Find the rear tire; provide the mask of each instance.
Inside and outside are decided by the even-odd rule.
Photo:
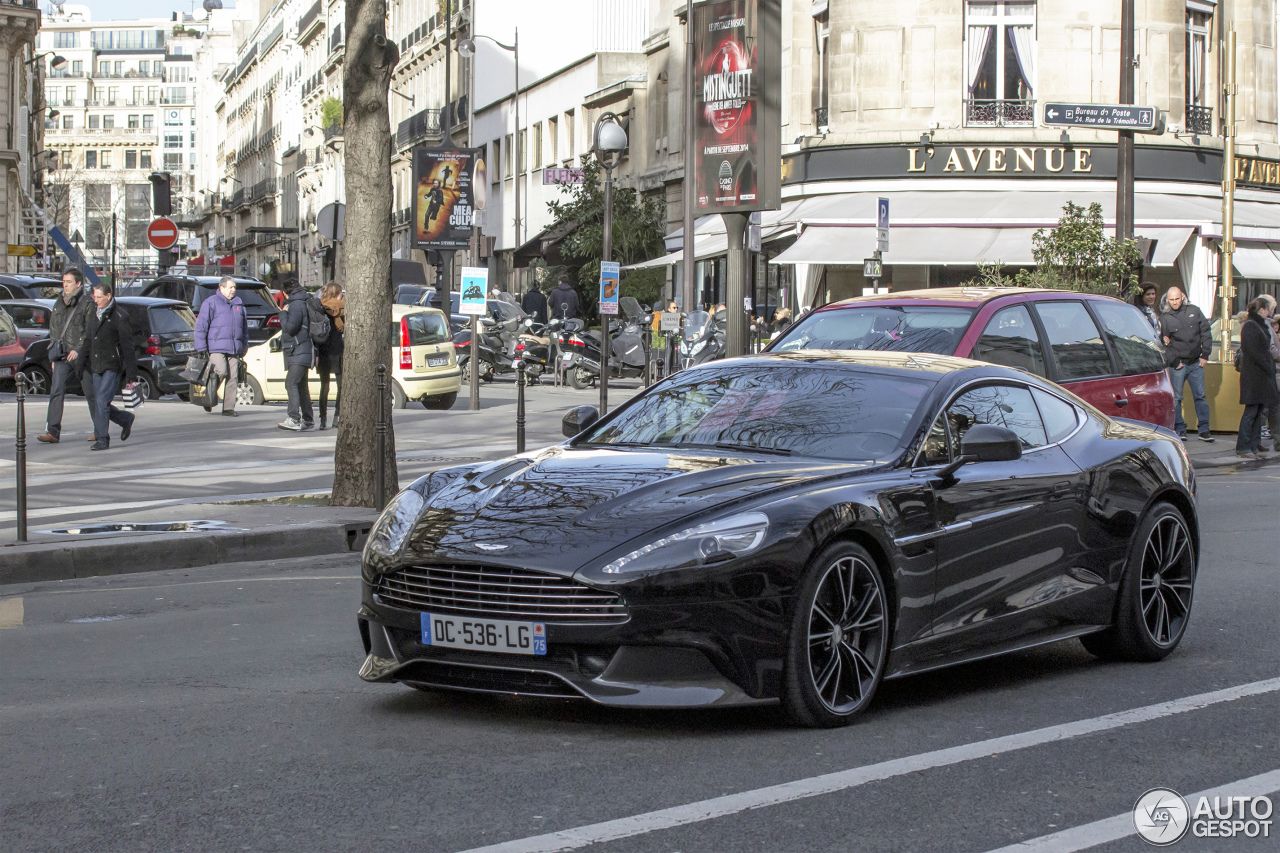
[[[427,409],[440,410],[447,410],[451,408],[456,401],[458,394],[454,393],[432,396],[423,398],[422,402]]]
[[[263,405],[265,400],[261,385],[251,376],[246,376],[244,381],[240,382],[237,389],[236,402],[238,406]]]
[[[828,728],[846,725],[869,705],[884,675],[889,639],[888,599],[880,568],[865,548],[850,542],[839,542],[825,548],[811,561],[796,599],[785,666],[782,705],[787,718],[796,725],[814,728]]]
[[[1177,508],[1167,503],[1157,503],[1145,515],[1135,531],[1116,605],[1114,622],[1108,630],[1082,637],[1081,642],[1089,652],[1102,659],[1144,662],[1160,661],[1178,646],[1189,621],[1197,569],[1193,543],[1184,518]]]
[[[398,410],[402,410],[406,408],[408,403],[408,399],[398,382],[393,381],[392,385],[393,397],[393,407]]]
[[[140,390],[144,399],[149,400],[156,400],[160,398],[161,394],[155,379],[143,372],[139,372],[138,377],[138,381],[141,386]]]
[[[592,377],[590,373],[581,367],[575,367],[568,372],[568,379],[571,386],[578,390],[583,390],[589,388],[592,382]]]

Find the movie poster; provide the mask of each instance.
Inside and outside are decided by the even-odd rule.
[[[695,74],[696,110],[697,208],[708,211],[755,206],[758,198],[759,65],[755,0],[727,0],[695,7]]]
[[[474,202],[472,181],[474,168],[481,153],[476,149],[432,148],[415,148],[413,158],[413,173],[415,178],[413,206],[415,245],[421,249],[454,250],[467,248],[471,237]]]

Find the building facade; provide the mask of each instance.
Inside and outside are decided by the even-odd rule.
[[[154,268],[158,257],[146,240],[146,226],[153,217],[151,173],[169,173],[173,214],[178,218],[195,210],[199,196],[195,180],[200,132],[198,99],[201,91],[194,61],[207,25],[207,18],[140,19],[93,22],[86,7],[64,5],[45,18],[38,49],[67,61],[60,69],[46,68],[46,100],[59,115],[45,120],[46,145],[58,154],[46,188],[46,213],[74,240],[89,263],[105,271],[115,266],[126,274]]]
[[[41,177],[49,159],[43,157],[43,118],[45,106],[43,98],[42,68],[36,58],[37,33],[41,25],[41,14],[34,0],[0,0],[0,89],[0,170],[0,230],[7,244],[42,248],[40,257],[5,256],[0,270],[7,272],[33,271],[44,267],[43,240],[33,205],[42,198]]]

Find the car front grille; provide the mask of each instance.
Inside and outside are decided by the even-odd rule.
[[[538,621],[560,624],[618,624],[628,621],[626,605],[617,594],[598,590],[564,577],[525,569],[483,566],[430,565],[408,567],[382,575],[377,582],[373,593],[385,603],[418,611],[452,613],[467,616]]]

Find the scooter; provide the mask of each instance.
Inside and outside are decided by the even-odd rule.
[[[526,376],[536,384],[541,376],[551,367],[551,342],[559,339],[565,320],[553,320],[543,326],[535,328],[532,319],[526,319],[524,332],[520,334],[516,349],[517,356],[524,363]]]
[[[727,313],[724,309],[716,312],[704,326],[701,333],[691,346],[688,360],[686,366],[693,366],[724,357],[726,350],[727,322]]]
[[[652,372],[656,366],[646,359],[645,344],[645,328],[640,324],[651,322],[651,316],[640,313],[637,303],[632,310],[623,309],[625,320],[611,330],[609,372],[611,378],[643,377],[647,362]],[[600,375],[600,343],[595,335],[577,331],[569,340],[567,353],[563,356],[561,365],[571,386],[577,389],[584,389],[594,384]]]
[[[513,371],[509,360],[500,356],[501,341],[486,333],[486,325],[493,322],[482,318],[480,322],[480,334],[478,342],[478,359],[480,366],[480,379],[484,382],[492,382],[496,372],[505,373]],[[462,328],[453,337],[457,362],[462,374],[462,383],[466,386],[470,381],[471,337],[471,328]],[[495,350],[495,342],[499,346]]]

